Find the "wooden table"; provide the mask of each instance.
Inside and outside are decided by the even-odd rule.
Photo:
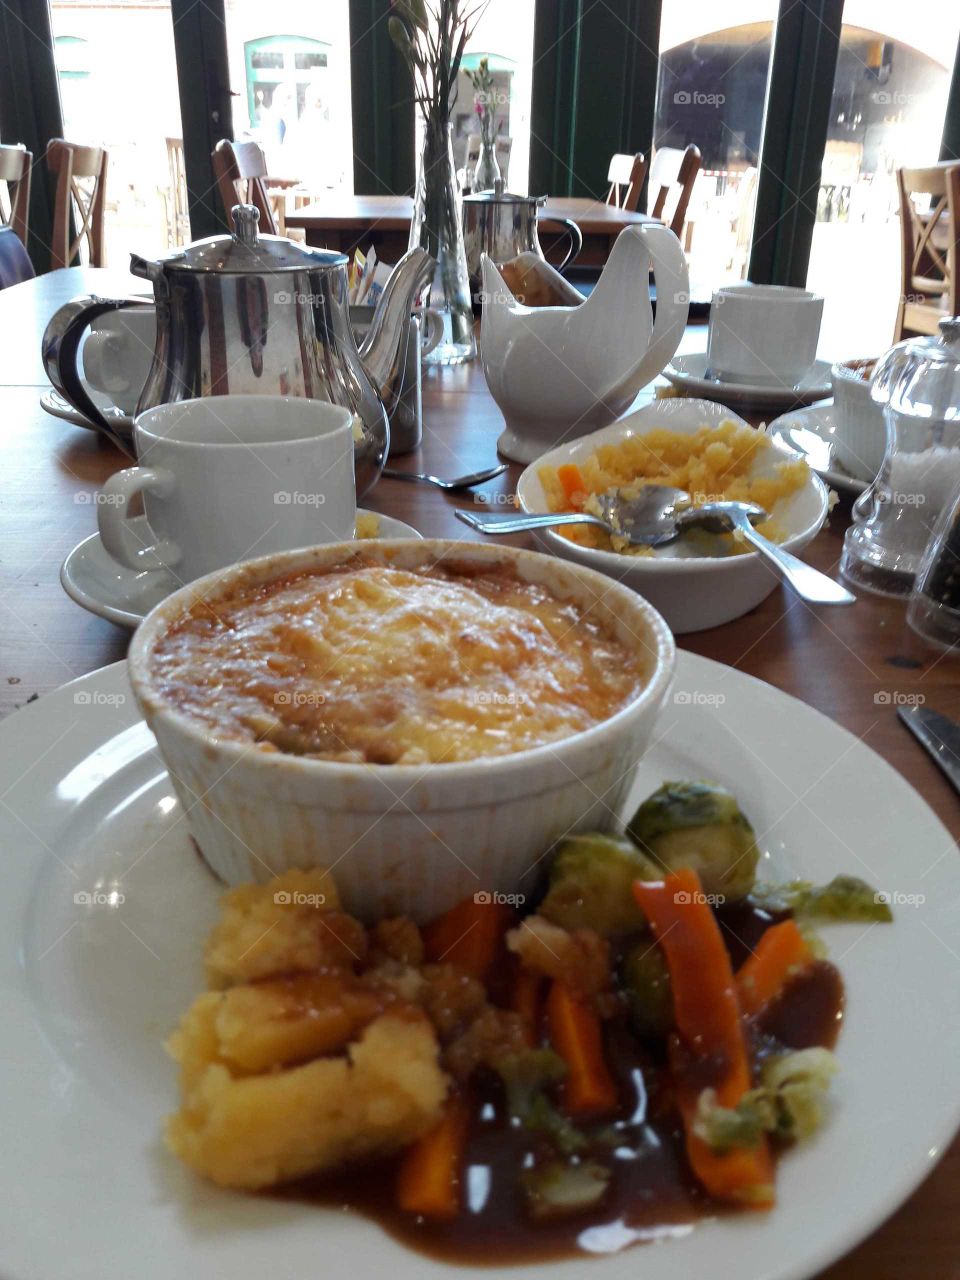
[[[404,196],[348,196],[333,194],[328,198],[306,206],[287,216],[286,227],[304,229],[308,244],[338,250],[350,254],[358,247],[365,250],[372,244],[382,260],[393,263],[406,251],[413,206],[412,198]],[[548,259],[554,260],[551,234],[563,230],[552,219],[570,218],[577,223],[583,237],[583,247],[576,261],[578,266],[598,267],[605,263],[613,242],[624,227],[650,220],[645,214],[622,210],[591,199],[577,198],[549,198],[539,217],[540,233]],[[567,243],[566,234],[558,234],[557,260],[561,260]]]
[[[0,511],[0,710],[7,712],[75,677],[123,657],[128,634],[80,609],[61,591],[58,566],[72,546],[96,528],[96,509],[88,497],[127,460],[96,436],[47,416],[37,404],[41,385],[26,385],[20,375],[35,366],[0,363],[0,466],[4,495]],[[937,769],[900,726],[889,697],[922,692],[930,706],[960,717],[960,663],[932,654],[905,628],[903,604],[865,594],[855,607],[817,614],[779,589],[749,616],[716,630],[679,638],[680,647],[725,662],[791,693],[835,719],[894,765],[925,797],[956,838],[960,833],[960,803]],[[909,1202],[867,1241],[824,1274],[824,1280],[960,1280],[960,1220],[955,1207],[960,1179],[960,1140]],[[421,452],[396,463],[443,474],[464,473],[492,463],[502,421],[476,364],[427,373],[424,397],[426,432]],[[32,341],[38,345],[47,316],[72,293],[116,288],[116,274],[59,271],[0,293],[0,332],[27,347],[23,331],[32,327]],[[480,496],[446,494],[424,486],[382,479],[364,505],[410,522],[428,536],[476,537],[453,516],[457,506],[475,507]],[[850,508],[840,505],[807,555],[820,568],[835,573]],[[520,468],[515,467],[480,491],[494,500],[511,492]],[[689,330],[688,346],[703,348],[704,330]],[[843,1188],[837,1187],[837,1213],[844,1213]]]

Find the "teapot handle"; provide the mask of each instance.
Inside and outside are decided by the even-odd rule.
[[[42,341],[42,357],[47,374],[56,390],[128,456],[133,456],[130,444],[119,435],[89,395],[80,375],[78,364],[80,342],[86,330],[99,317],[111,311],[150,305],[145,299],[111,299],[90,295],[74,299],[60,308],[54,315],[47,326]]]

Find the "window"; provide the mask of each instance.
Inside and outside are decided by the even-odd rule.
[[[227,41],[231,84],[234,91],[234,136],[254,139],[263,147],[271,177],[297,184],[299,193],[287,192],[288,208],[296,199],[305,199],[331,189],[353,191],[353,175],[349,21],[348,0],[324,0],[324,4],[308,6],[293,0],[276,0],[268,5],[259,0],[226,0]]]
[[[660,172],[669,177],[671,167],[660,154],[667,150],[677,156],[691,143],[700,148],[702,158],[687,217],[685,241],[690,267],[692,297],[708,299],[717,285],[745,278],[749,259],[774,27],[778,8],[777,0],[763,0],[750,6],[755,21],[716,29],[719,6],[712,0],[663,0],[658,88],[651,176],[658,187]],[[668,200],[665,213],[669,220],[671,205]]]
[[[891,344],[901,286],[901,258],[896,170],[902,166],[921,167],[937,162],[953,61],[960,29],[960,8],[929,0],[912,0],[907,13],[899,0],[846,0],[838,61],[832,93],[830,123],[824,155],[807,284],[825,296],[822,342],[825,352],[852,355],[877,354]],[[851,334],[856,334],[857,351],[851,351]]]
[[[109,265],[124,265],[131,251],[150,254],[188,239],[182,164],[177,168],[176,151],[182,152],[182,132],[170,0],[143,0],[135,6],[100,0],[51,0],[51,15],[66,140],[106,147],[109,154],[105,216],[105,254]]]

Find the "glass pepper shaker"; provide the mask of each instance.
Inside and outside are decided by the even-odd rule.
[[[907,612],[907,622],[917,634],[939,648],[950,649],[960,642],[960,486],[951,501],[943,510],[923,557]]]
[[[941,319],[937,338],[914,338],[896,345],[879,361],[871,382],[871,399],[883,406],[887,438],[886,454],[874,484],[859,498],[853,509],[854,522],[847,531],[841,565],[843,576],[856,585],[884,595],[909,596],[936,522],[960,485],[960,317]]]

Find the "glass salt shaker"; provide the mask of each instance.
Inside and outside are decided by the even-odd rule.
[[[910,595],[935,524],[960,484],[960,317],[940,320],[938,338],[913,338],[892,347],[878,363],[871,382],[871,398],[884,408],[887,440],[886,453],[875,483],[858,499],[853,509],[853,523],[846,534],[840,571],[853,584],[890,597]]]

